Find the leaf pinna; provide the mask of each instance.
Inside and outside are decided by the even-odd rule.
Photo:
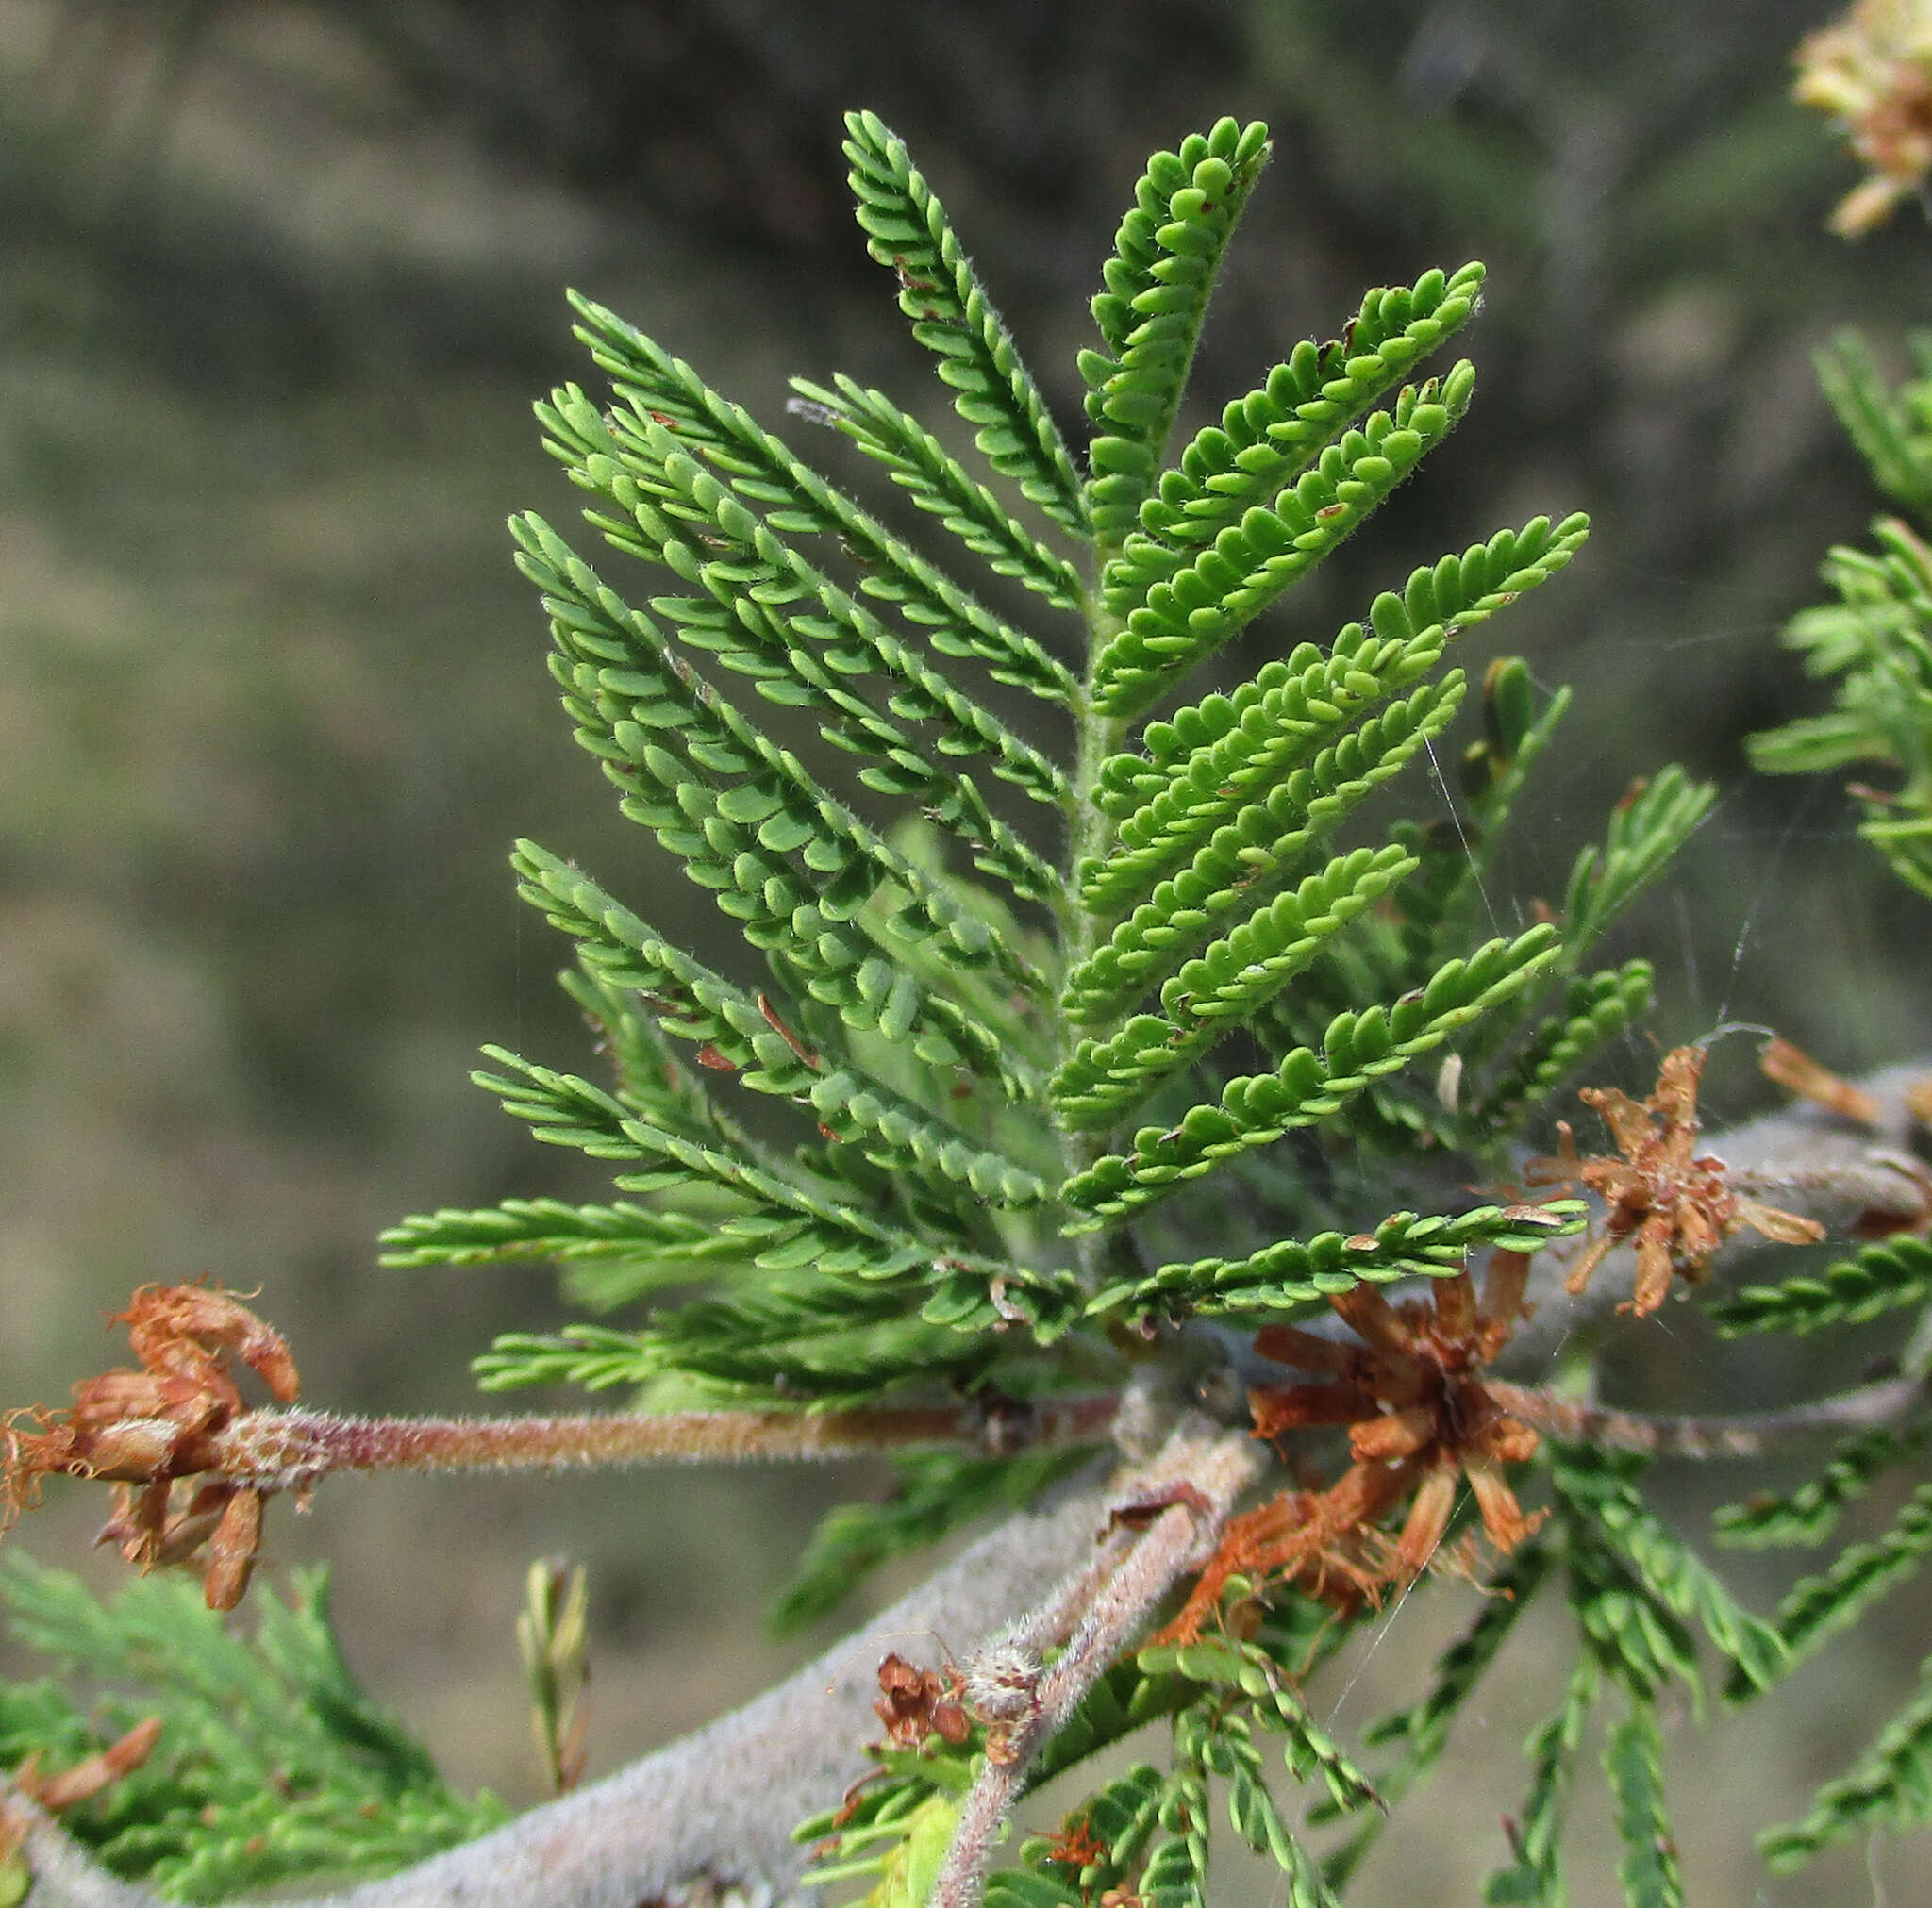
[[[1571,1271],[1634,1239],[1643,1312],[1704,1267],[1745,1206],[1694,1142],[1701,1047],[1674,1049],[1650,1102],[1590,1087],[1625,1158],[1524,1160],[1516,1137],[1647,1011],[1654,974],[1641,958],[1591,966],[1603,937],[1710,812],[1713,791],[1666,765],[1631,788],[1552,901],[1506,892],[1495,858],[1570,704],[1524,657],[1470,655],[1469,641],[1573,561],[1590,532],[1580,512],[1455,528],[1448,552],[1362,593],[1339,629],[1294,592],[1441,444],[1474,401],[1472,365],[1424,366],[1479,310],[1479,264],[1369,291],[1329,343],[1303,342],[1189,440],[1177,430],[1218,274],[1271,150],[1266,127],[1225,119],[1150,158],[1101,274],[1080,442],[1034,380],[930,183],[876,115],[851,113],[844,148],[860,226],[955,416],[815,365],[787,408],[844,469],[824,471],[624,317],[578,296],[577,333],[608,390],[565,384],[536,408],[602,556],[534,513],[512,521],[517,566],[538,592],[564,716],[637,832],[638,862],[595,873],[529,839],[511,854],[518,893],[561,934],[599,1057],[582,1072],[492,1045],[475,1080],[539,1140],[596,1161],[612,1193],[427,1212],[385,1236],[393,1266],[557,1261],[571,1317],[500,1339],[474,1367],[482,1388],[631,1392],[631,1410],[485,1420],[302,1420],[299,1465],[285,1413],[249,1410],[226,1371],[240,1302],[192,1286],[146,1291],[213,1323],[75,1389],[74,1406],[0,1419],[0,1522],[29,1506],[45,1478],[86,1470],[121,1491],[108,1534],[142,1563],[209,1551],[209,1584],[239,1598],[266,1498],[376,1459],[526,1466],[741,1455],[891,1456],[891,1494],[828,1518],[778,1613],[790,1624],[827,1612],[867,1569],[995,1509],[1039,1511],[1111,1445],[1129,1456],[1061,1591],[956,1664],[880,1664],[876,1767],[808,1828],[820,1883],[875,1876],[872,1908],[1202,1908],[1217,1805],[1304,1908],[1335,1904],[1389,1808],[1445,1758],[1457,1715],[1534,1595],[1564,1584],[1579,1651],[1562,1705],[1531,1739],[1529,1798],[1488,1900],[1559,1900],[1557,1834],[1591,1706],[1610,1686],[1626,1705],[1604,1749],[1628,1898],[1663,1908],[1683,1897],[1664,1804],[1657,1704],[1708,1644],[1753,1697],[1932,1553],[1925,1502],[1793,1590],[1774,1626],[1752,1618],[1650,1504],[1629,1417],[1596,1449],[1590,1408],[1500,1364],[1537,1308],[1564,1304],[1538,1258],[1591,1222],[1557,1178],[1612,1192],[1610,1219]],[[1301,1684],[1393,1597],[1445,1564],[1494,1592],[1417,1701],[1370,1734],[1384,1771],[1327,1734]],[[1926,1301],[1932,1269],[1921,1242],[1890,1239],[1817,1276],[1744,1289],[1718,1312],[1724,1330],[1813,1329]],[[1863,688],[1916,655],[1901,627],[1881,658],[1857,648],[1932,572],[1890,532],[1816,648]],[[348,1867],[478,1827],[487,1815],[411,1771],[358,1805],[371,1827],[317,1831]],[[1738,1541],[1812,1536],[1918,1435],[1888,1419],[1789,1502],[1731,1516]],[[989,1875],[1000,1831],[1033,1787],[1159,1723],[1168,1765],[1127,1767]],[[1926,1731],[1918,1698],[1855,1780],[1869,1812],[1905,1817]],[[1832,1839],[1849,1806],[1834,1788],[1777,1858]],[[1874,738],[1838,720],[1796,748],[1808,764]],[[296,1873],[271,1834],[249,1882]],[[372,1714],[360,1733],[407,1761],[410,1746]],[[1296,1484],[1250,1497],[1275,1458]],[[1230,680],[1234,639],[1259,662]]]
[[[613,1162],[623,1200],[591,1207],[532,1200],[413,1219],[391,1236],[398,1263],[556,1254],[583,1293],[615,1304],[683,1279],[697,1290],[639,1326],[590,1321],[503,1340],[479,1367],[491,1388],[559,1382],[763,1408],[836,1409],[937,1393],[1024,1402],[1128,1375],[1124,1348],[1190,1320],[1293,1318],[1362,1283],[1457,1275],[1474,1249],[1530,1256],[1582,1222],[1575,1203],[1398,1213],[1369,1235],[1313,1181],[1230,1177],[1300,1130],[1344,1132],[1366,1095],[1397,1151],[1485,1158],[1648,1002],[1648,968],[1585,969],[1587,949],[1703,815],[1708,793],[1667,770],[1580,864],[1557,921],[1480,932],[1478,872],[1440,857],[1422,824],[1385,811],[1456,730],[1467,687],[1445,651],[1568,565],[1589,532],[1583,516],[1537,517],[1417,568],[1339,631],[1300,633],[1253,675],[1143,720],[1355,531],[1463,417],[1474,390],[1471,368],[1420,369],[1479,308],[1480,265],[1368,293],[1333,343],[1305,343],[1187,442],[1169,444],[1225,248],[1270,151],[1265,128],[1226,120],[1150,160],[1102,274],[1097,345],[1080,356],[1091,434],[1081,467],[925,176],[876,116],[853,113],[845,148],[861,226],[972,441],[836,369],[794,381],[793,415],[834,428],[946,535],[936,549],[896,528],[626,320],[578,298],[579,330],[611,392],[562,388],[538,413],[598,533],[634,567],[607,580],[544,521],[518,519],[519,562],[543,596],[567,714],[634,820],[725,916],[740,945],[716,964],[683,949],[623,894],[532,842],[515,855],[523,893],[576,943],[580,989],[613,1056],[634,1056],[610,1088],[498,1053],[485,1080],[542,1137]],[[1103,1806],[1117,1846],[1091,1872],[1179,1900],[1202,1887],[1197,1795],[1224,1780],[1242,1832],[1315,1900],[1327,1887],[1270,1801],[1240,1717],[1178,1702],[1176,1775]],[[824,1555],[881,1555],[1056,1468],[920,1458],[900,1511],[840,1514]],[[1491,668],[1464,838],[1488,851],[1567,699],[1539,702],[1519,662]],[[1206,1180],[1219,1207],[1238,1184],[1244,1244],[1222,1256],[1146,1256],[1133,1228]],[[1445,1052],[1468,1060],[1457,1112],[1407,1121],[1399,1076]],[[992,1896],[1062,1896],[1051,1858],[997,1879]],[[1024,696],[1067,722],[1056,740],[1014,705]]]

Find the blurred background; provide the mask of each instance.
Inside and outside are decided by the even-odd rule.
[[[1329,632],[1416,564],[1541,510],[1590,509],[1597,530],[1584,559],[1496,628],[1496,639],[1580,697],[1508,871],[1517,895],[1552,894],[1629,777],[1676,757],[1725,788],[1718,814],[1620,938],[1661,969],[1660,1037],[1693,1038],[1727,1016],[1767,1021],[1847,1070],[1927,1049],[1924,912],[1851,838],[1837,788],[1750,781],[1740,738],[1818,701],[1774,642],[1831,541],[1858,537],[1876,502],[1816,390],[1810,349],[1854,321],[1898,364],[1901,334],[1932,311],[1932,235],[1916,210],[1853,248],[1823,223],[1857,174],[1818,119],[1789,104],[1791,49],[1826,9],[1780,0],[1391,0],[1370,10],[1301,0],[989,0],[975,7],[775,0],[7,0],[0,27],[0,1398],[49,1400],[116,1355],[102,1322],[137,1283],[213,1273],[289,1332],[313,1401],[349,1409],[454,1409],[474,1400],[466,1362],[498,1332],[556,1321],[551,1274],[379,1271],[375,1235],[407,1211],[590,1186],[466,1082],[482,1040],[581,1066],[584,1043],[550,982],[562,949],[513,896],[504,857],[520,833],[575,856],[679,935],[715,932],[616,815],[556,712],[536,606],[508,563],[508,512],[575,508],[539,444],[528,401],[589,368],[568,334],[566,283],[614,306],[771,423],[791,373],[848,372],[929,407],[933,387],[846,212],[839,112],[870,105],[911,144],[1065,419],[1089,295],[1142,158],[1224,112],[1271,121],[1277,148],[1224,278],[1196,375],[1218,407],[1307,335],[1331,336],[1367,287],[1483,257],[1489,305],[1464,343],[1484,376],[1472,418],[1414,484],[1264,632],[1269,647]],[[593,1768],[606,1768],[758,1689],[824,1638],[763,1641],[758,1614],[824,1505],[880,1480],[817,1470],[577,1482],[333,1485],[307,1520],[271,1517],[275,1558],[330,1558],[350,1655],[462,1783],[535,1795],[511,1627],[528,1558],[560,1550],[590,1563],[596,1624]],[[1695,1900],[1794,1904],[1880,1898],[1859,1850],[1773,1885],[1754,1865],[1748,1829],[1795,1808],[1864,1738],[1928,1641],[1924,1623],[1890,1609],[1758,1719],[1673,1747],[1705,1807],[1679,1824]],[[1363,1902],[1397,1900],[1427,1871],[1446,1900],[1472,1900],[1525,1780],[1519,1742],[1556,1695],[1532,1667],[1476,1702],[1455,1767],[1363,1875]],[[1402,1614],[1337,1694],[1343,1730],[1398,1698],[1471,1601],[1456,1587]],[[1624,1382],[1635,1400],[1697,1376],[1713,1398],[1765,1377],[1684,1325]],[[100,1507],[65,1495],[27,1533],[38,1555],[110,1580],[86,1545]],[[1714,1122],[1763,1103],[1740,1041],[1710,1070]],[[1609,1844],[1594,1797],[1577,1804],[1584,1847]],[[1691,1479],[1688,1508],[1727,1493]]]

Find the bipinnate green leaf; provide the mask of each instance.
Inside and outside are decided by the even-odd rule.
[[[1270,151],[1266,125],[1223,118],[1206,135],[1191,135],[1176,151],[1153,155],[1103,271],[1103,290],[1092,303],[1102,348],[1081,353],[1078,366],[1088,387],[1087,412],[1094,428],[1087,496],[1091,533],[1102,547],[1119,547],[1154,488],[1226,244]]]
[[[1785,1331],[1803,1334],[1836,1325],[1860,1323],[1900,1307],[1923,1305],[1932,1299],[1932,1246],[1923,1239],[1903,1235],[1864,1247],[1852,1258],[1835,1262],[1821,1273],[1797,1275],[1775,1286],[1746,1286],[1709,1304],[1707,1311],[1724,1336],[1736,1336],[1754,1332]]]
[[[874,113],[858,111],[846,115],[849,178],[871,255],[893,270],[900,282],[899,302],[916,340],[933,353],[960,416],[975,428],[975,443],[996,471],[1018,483],[1023,494],[1076,537],[1090,534],[1086,500],[1063,440],[1001,319],[981,286],[941,205],[897,139]]]
[[[1541,925],[1511,940],[1491,940],[1464,962],[1449,962],[1422,988],[1389,1006],[1341,1015],[1331,1023],[1322,1052],[1298,1048],[1274,1072],[1238,1077],[1224,1087],[1217,1103],[1193,1107],[1172,1129],[1144,1128],[1135,1136],[1132,1152],[1106,1155],[1060,1187],[1061,1199],[1092,1217],[1073,1221],[1065,1231],[1083,1232],[1141,1210],[1213,1169],[1220,1160],[1277,1139],[1286,1132],[1329,1117],[1374,1080],[1391,1074],[1531,982],[1557,952],[1556,931]]]
[[[658,1313],[650,1326],[629,1333],[591,1325],[573,1325],[558,1336],[504,1335],[472,1365],[482,1389],[505,1390],[541,1384],[571,1384],[593,1391],[619,1385],[637,1388],[675,1375],[723,1398],[781,1396],[793,1404],[850,1406],[880,1399],[903,1384],[973,1385],[1000,1353],[988,1330],[998,1315],[938,1320],[909,1307],[904,1287],[798,1271],[745,1283],[717,1297],[693,1300]]]

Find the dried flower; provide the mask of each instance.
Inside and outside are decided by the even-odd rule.
[[[117,1486],[112,1513],[100,1536],[145,1572],[159,1565],[201,1562],[208,1607],[224,1611],[239,1603],[252,1571],[259,1541],[264,1490],[226,1477],[197,1477],[212,1468],[213,1440],[245,1412],[232,1371],[236,1357],[257,1372],[278,1401],[291,1403],[298,1395],[299,1376],[286,1340],[232,1295],[213,1286],[142,1286],[112,1322],[125,1324],[141,1369],[115,1369],[75,1385],[73,1405],[61,1416],[37,1406],[8,1414],[0,1423],[0,1529],[37,1502],[40,1478],[56,1473],[109,1480]]]
[[[1448,1524],[1458,1477],[1468,1478],[1487,1535],[1507,1552],[1536,1529],[1543,1514],[1524,1515],[1502,1468],[1534,1455],[1538,1435],[1502,1410],[1484,1385],[1483,1372],[1522,1318],[1529,1258],[1503,1249],[1491,1254],[1480,1299],[1467,1272],[1433,1281],[1425,1301],[1396,1303],[1367,1284],[1331,1299],[1332,1307],[1363,1342],[1355,1345],[1285,1325],[1264,1328],[1255,1349],[1274,1361],[1323,1375],[1318,1383],[1255,1389],[1249,1399],[1257,1436],[1274,1438],[1296,1429],[1347,1425],[1354,1463],[1324,1491],[1291,1490],[1230,1520],[1219,1549],[1180,1613],[1157,1640],[1192,1641],[1232,1577],[1298,1584],[1307,1593],[1346,1609],[1378,1601],[1385,1587],[1412,1581],[1434,1558]],[[1408,1513],[1393,1539],[1380,1527],[1407,1501]]]
[[[896,1653],[890,1653],[882,1660],[877,1674],[881,1693],[873,1707],[885,1727],[887,1745],[897,1750],[919,1751],[936,1735],[951,1747],[962,1746],[971,1734],[971,1723],[947,1680],[935,1670],[921,1670]]]
[[[1569,1124],[1558,1123],[1558,1153],[1528,1162],[1524,1174],[1536,1184],[1579,1181],[1603,1199],[1607,1208],[1605,1232],[1578,1259],[1566,1283],[1570,1293],[1581,1293],[1598,1264],[1615,1245],[1634,1237],[1638,1267],[1632,1300],[1621,1308],[1643,1318],[1658,1309],[1668,1295],[1674,1270],[1694,1285],[1707,1276],[1709,1259],[1725,1238],[1747,1225],[1777,1243],[1812,1243],[1824,1236],[1822,1225],[1735,1193],[1726,1181],[1722,1160],[1696,1154],[1698,1089],[1707,1050],[1685,1045],[1664,1054],[1653,1094],[1641,1103],[1615,1089],[1584,1088],[1578,1097],[1600,1113],[1622,1156],[1579,1157]]]
[[[1797,51],[1796,101],[1829,113],[1841,126],[1855,154],[1870,168],[1870,175],[1838,206],[1829,224],[1843,237],[1860,236],[1885,221],[1900,200],[1921,191],[1932,165],[1932,5],[1926,0],[1860,0],[1840,21],[1806,38]]]

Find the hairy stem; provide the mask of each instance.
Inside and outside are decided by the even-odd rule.
[[[1033,1634],[1068,1634],[1061,1655],[1039,1677],[1029,1712],[994,1758],[991,1753],[963,1804],[955,1835],[929,1899],[929,1908],[972,1908],[980,1896],[992,1847],[1024,1784],[1029,1764],[1099,1678],[1135,1640],[1157,1604],[1182,1573],[1212,1545],[1241,1490],[1258,1475],[1265,1460],[1253,1440],[1192,1419],[1180,1426],[1145,1483],[1158,1486],[1167,1473],[1189,1487],[1186,1498],[1166,1505],[1111,1569],[1080,1571],[1025,1629]]]
[[[1901,1377],[1867,1385],[1820,1401],[1763,1413],[1723,1417],[1651,1416],[1577,1402],[1551,1392],[1487,1379],[1484,1388],[1504,1412],[1563,1441],[1602,1446],[1643,1455],[1697,1459],[1748,1458],[1765,1455],[1790,1442],[1825,1434],[1839,1434],[1901,1425],[1932,1407],[1932,1392],[1922,1378]]]
[[[660,1462],[797,1458],[832,1459],[909,1448],[979,1446],[994,1452],[1104,1442],[1120,1406],[1117,1393],[1101,1393],[989,1409],[976,1405],[859,1409],[841,1412],[721,1411],[469,1419],[363,1419],[296,1410],[265,1410],[244,1414],[208,1438],[207,1471],[276,1487],[339,1471],[478,1469],[526,1470]]]

